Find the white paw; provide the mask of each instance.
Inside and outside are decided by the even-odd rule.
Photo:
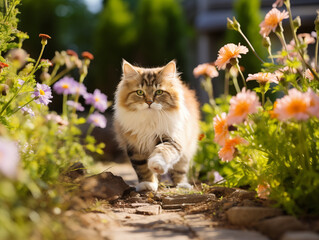
[[[177,186],[175,187],[179,188],[188,189],[192,189],[193,188],[191,184],[190,186],[190,184],[186,182],[184,182],[177,184]]]
[[[154,182],[143,182],[139,183],[136,187],[136,191],[139,191],[137,192],[146,190],[149,191],[157,191],[158,187],[158,183]]]
[[[148,168],[153,172],[161,175],[167,173],[168,169],[168,167],[162,156],[159,154],[157,154],[152,157],[148,159]]]

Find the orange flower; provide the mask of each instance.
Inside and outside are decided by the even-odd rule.
[[[278,100],[276,106],[274,110],[274,113],[278,115],[278,119],[282,121],[285,121],[290,119],[303,120],[307,120],[309,117],[309,109],[311,101],[310,95],[306,93],[303,93],[295,89],[290,89],[287,95],[282,98]]]
[[[236,58],[241,58],[241,55],[239,54],[245,54],[248,52],[248,48],[244,46],[241,46],[239,42],[238,46],[232,43],[228,44],[227,44],[220,49],[218,53],[219,53],[218,57],[215,63],[216,67],[217,65],[218,70],[223,69],[225,69],[226,65],[230,62],[231,59]]]
[[[275,74],[270,73],[258,72],[260,73],[252,74],[248,74],[248,79],[247,77],[246,81],[255,80],[259,83],[259,84],[264,85],[268,82],[271,82],[278,83],[278,82],[277,78]]]
[[[86,59],[93,60],[94,58],[93,54],[89,53],[91,52],[85,51],[83,52],[82,53],[82,57]]]
[[[215,135],[214,141],[220,145],[224,147],[226,139],[229,138],[229,134],[227,121],[227,117],[226,113],[222,113],[221,115],[217,115],[213,120],[214,129]]]
[[[70,56],[78,57],[78,54],[73,50],[69,49],[65,51],[67,52],[66,53]]]
[[[270,110],[269,113],[271,118],[273,119],[278,118],[278,114],[274,112],[276,111],[275,110],[277,103],[277,101],[275,101],[273,106],[273,110]]]
[[[272,30],[274,33],[279,23],[284,19],[288,18],[289,16],[288,12],[284,10],[281,13],[278,9],[274,8],[268,12],[265,17],[264,21],[259,25],[261,29],[259,33],[264,37],[267,37],[270,33]]]
[[[270,193],[269,188],[270,188],[269,184],[265,183],[266,184],[259,184],[257,187],[257,193],[258,197],[264,199],[268,199],[268,197]]]
[[[248,114],[256,113],[257,112],[260,105],[258,98],[255,92],[252,92],[243,88],[241,92],[240,92],[235,96],[231,98],[230,103],[230,108],[227,120],[228,125],[237,124],[243,122],[246,118]]]
[[[226,139],[224,147],[220,149],[219,153],[218,151],[219,157],[220,157],[222,161],[231,161],[234,157],[235,152],[237,144],[247,144],[248,142],[244,139],[237,136],[237,137],[230,139]]]
[[[309,106],[308,109],[309,114],[318,118],[319,118],[319,97],[310,87],[306,93],[309,96],[310,100]]]
[[[209,63],[199,64],[195,69],[194,67],[193,73],[196,78],[202,75],[207,76],[211,78],[217,77],[219,74],[214,65]]]

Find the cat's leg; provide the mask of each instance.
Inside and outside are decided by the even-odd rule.
[[[172,168],[175,163],[178,162],[181,154],[181,146],[175,141],[171,138],[167,137],[162,139],[161,139],[150,156],[148,160],[148,165],[149,169],[153,172],[161,175],[167,173],[170,168]]]
[[[187,175],[189,168],[189,159],[188,159],[184,156],[180,158],[180,159],[173,167],[169,172],[173,181],[174,185],[176,185],[177,188],[181,188],[190,189],[193,187],[188,183]]]
[[[139,183],[136,187],[136,190],[139,191],[147,190],[150,191],[157,191],[158,187],[158,180],[155,174],[148,168],[147,161],[147,157],[143,155],[135,153],[133,152],[135,151],[127,151],[127,153],[130,159],[132,165],[137,175]]]

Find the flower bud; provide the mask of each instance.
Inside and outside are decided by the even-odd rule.
[[[297,30],[301,25],[301,21],[300,16],[297,16],[293,21],[293,25],[294,31],[298,31]]]
[[[265,48],[269,48],[271,46],[271,42],[269,37],[265,37],[264,39],[263,37],[262,44]]]
[[[232,30],[239,31],[240,27],[240,25],[238,21],[237,21],[235,17],[233,17],[233,20],[229,20],[231,19],[227,18],[227,28]]]

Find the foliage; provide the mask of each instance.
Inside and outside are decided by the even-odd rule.
[[[92,151],[103,154],[104,144],[97,144],[95,139],[89,133],[98,122],[88,120],[95,110],[103,112],[107,108],[106,97],[104,102],[99,100],[99,106],[94,102],[89,102],[92,106],[88,116],[79,117],[76,110],[66,100],[73,100],[73,104],[79,104],[80,93],[88,100],[94,95],[86,92],[83,82],[88,72],[88,68],[93,56],[87,52],[82,53],[83,59],[79,59],[75,52],[56,52],[56,56],[51,60],[54,64],[53,70],[51,61],[42,58],[45,48],[51,37],[45,34],[39,34],[38,46],[42,46],[39,57],[34,59],[22,48],[24,40],[28,38],[27,34],[17,30],[17,11],[16,6],[20,1],[6,1],[7,8],[0,14],[1,34],[0,49],[2,50],[0,61],[0,213],[0,239],[64,239],[65,230],[58,219],[61,212],[67,205],[63,198],[63,194],[70,189],[63,180],[63,176],[73,164],[80,161],[87,167],[92,161],[92,157],[87,152]],[[73,92],[63,92],[63,112],[61,116],[54,112],[50,112],[48,106],[52,99],[51,84],[56,92],[57,84],[62,81],[64,76],[75,69],[79,71],[79,81],[75,81],[71,76],[66,77],[72,79]],[[85,123],[91,123],[86,137],[82,138],[79,126]],[[71,88],[64,84],[63,91]],[[82,89],[81,92],[76,89]]]
[[[300,26],[300,20],[291,18],[290,0],[284,0],[286,10],[280,11],[275,7],[265,16],[265,20],[260,24],[261,28],[260,33],[268,44],[266,46],[269,53],[269,62],[265,62],[256,52],[246,37],[246,41],[252,51],[261,62],[262,70],[258,73],[248,74],[248,78],[244,77],[238,64],[241,55],[234,53],[239,52],[239,46],[234,45],[219,52],[218,59],[224,61],[215,61],[216,66],[222,70],[226,63],[225,71],[226,93],[228,81],[231,79],[237,90],[237,95],[223,101],[219,99],[210,100],[210,105],[205,105],[203,109],[206,117],[201,126],[206,139],[199,144],[200,148],[197,154],[195,167],[205,173],[215,170],[223,176],[226,184],[233,186],[247,185],[256,190],[260,198],[269,198],[273,200],[288,213],[298,215],[313,215],[318,216],[319,210],[316,198],[319,193],[319,171],[318,162],[319,156],[318,133],[319,119],[319,98],[318,49],[319,21],[315,20],[316,32],[297,34],[297,30]],[[269,34],[275,34],[282,44],[282,50],[276,54],[272,54]],[[288,17],[293,38],[287,45],[281,21]],[[256,81],[259,86],[252,91],[239,87],[237,81],[238,74],[242,80],[245,87],[247,81]],[[234,17],[233,20],[228,19],[228,27],[238,32],[243,36],[239,22]],[[310,58],[308,54],[308,45],[316,43],[315,59]],[[278,98],[273,102],[265,96],[267,92],[274,93]],[[266,25],[271,22],[272,26]],[[207,73],[202,74],[207,77]]]

